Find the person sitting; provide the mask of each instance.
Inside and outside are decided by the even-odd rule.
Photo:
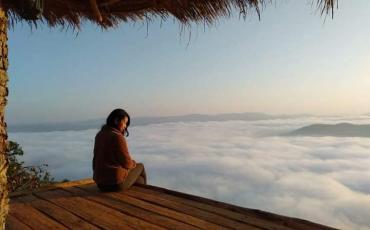
[[[103,192],[109,192],[123,190],[127,189],[136,183],[141,184],[146,184],[146,175],[144,165],[141,163],[137,163],[131,158],[125,136],[129,136],[128,128],[130,124],[130,116],[124,109],[116,109],[111,112],[107,118],[106,123],[96,135],[94,144],[93,171],[93,178],[99,189]]]

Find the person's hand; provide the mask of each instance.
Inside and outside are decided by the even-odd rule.
[[[136,161],[134,160],[132,160],[132,166],[129,168],[132,169],[136,167]]]

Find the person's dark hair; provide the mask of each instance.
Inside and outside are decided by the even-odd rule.
[[[125,110],[121,109],[116,109],[112,111],[107,118],[106,123],[106,125],[114,128],[118,129],[119,122],[126,117],[128,118],[128,121],[126,126],[125,131],[126,136],[129,136],[128,128],[130,124],[130,117],[128,113]]]

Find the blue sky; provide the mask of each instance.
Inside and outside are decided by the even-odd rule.
[[[237,16],[228,20],[220,20],[216,26],[204,30],[203,26],[194,26],[182,33],[178,24],[171,19],[161,24],[160,20],[155,20],[147,27],[145,23],[121,24],[120,28],[103,31],[96,26],[85,23],[78,35],[71,30],[51,29],[44,27],[32,31],[28,25],[17,25],[9,34],[10,69],[9,102],[6,116],[9,123],[26,123],[83,120],[104,117],[115,107],[124,107],[134,116],[170,115],[198,113],[259,112],[293,114],[298,113],[327,114],[358,114],[370,112],[370,68],[368,64],[370,53],[370,35],[368,29],[370,2],[365,0],[357,1],[341,0],[333,20],[329,17],[325,20],[311,5],[310,1],[284,1],[268,6],[263,10],[261,20],[253,13],[244,21]]]

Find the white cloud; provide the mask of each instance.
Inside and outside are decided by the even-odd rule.
[[[333,123],[350,121],[342,117],[316,118],[301,119],[285,119],[249,122],[242,121],[171,123],[134,127],[130,128],[129,146],[134,158],[145,163],[150,184],[203,196],[251,208],[255,208],[305,219],[345,229],[370,229],[370,138],[304,137],[270,136],[282,133],[313,123]],[[51,173],[58,179],[77,179],[91,176],[91,165],[93,140],[97,130],[88,130],[75,132],[27,133],[12,133],[10,139],[19,142],[26,152],[24,160],[32,164],[49,163]],[[370,123],[369,117],[349,118],[356,123]]]

